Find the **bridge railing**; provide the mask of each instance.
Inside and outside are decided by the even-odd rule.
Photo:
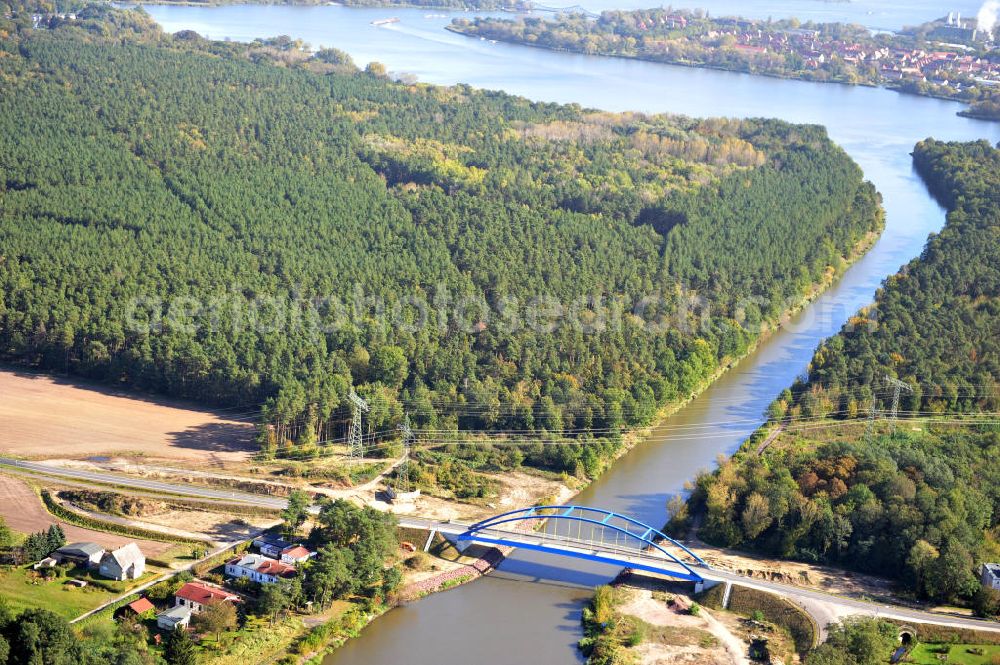
[[[564,547],[585,548],[624,560],[628,557],[637,557],[679,566],[688,573],[682,577],[693,579],[701,579],[691,566],[709,568],[708,564],[685,546],[654,528],[630,517],[602,509],[583,506],[541,506],[507,512],[475,523],[459,536],[459,540],[477,540],[507,544],[524,546],[529,537],[540,541],[533,549],[543,549],[546,544],[561,543]],[[524,524],[545,525],[544,532],[528,531],[516,527]],[[670,551],[666,547],[675,547],[688,561]],[[560,533],[562,524],[566,524],[566,534]],[[574,525],[577,533],[573,535]]]

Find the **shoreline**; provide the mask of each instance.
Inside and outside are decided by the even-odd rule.
[[[970,102],[939,94],[927,94],[905,90],[892,85],[867,81],[852,82],[836,80],[817,80],[794,75],[760,71],[749,71],[705,63],[656,59],[639,55],[628,55],[610,52],[600,52],[588,53],[571,49],[534,44],[523,41],[468,33],[448,24],[444,30],[472,39],[478,37],[508,44],[574,55],[612,58],[657,64],[715,71],[793,81],[821,84],[835,84],[850,87],[860,87],[885,90],[897,93],[963,104],[966,108],[956,112],[958,116],[981,120],[1000,122],[1000,119],[981,115],[968,115],[972,106]]]
[[[309,7],[341,7],[349,9],[377,9],[381,10],[404,9],[421,9],[459,13],[478,12],[494,12],[517,13],[524,11],[531,11],[507,7],[499,7],[495,9],[470,8],[444,4],[384,3],[368,5],[357,5],[340,2],[284,2],[273,0],[211,0],[203,2],[191,0],[108,0],[108,4],[126,4],[141,7],[145,5],[181,6],[213,8],[244,5],[270,6]]]
[[[989,122],[1000,122],[1000,117],[974,112],[972,102],[941,94],[923,93],[904,89],[889,82],[828,80],[813,79],[795,75],[764,71],[750,71],[705,63],[677,60],[666,60],[643,56],[601,51],[588,53],[572,49],[534,44],[521,40],[505,39],[500,37],[471,34],[449,24],[444,26],[444,30],[472,39],[478,37],[496,42],[568,54],[630,60],[665,65],[707,70],[817,84],[829,84],[887,90],[896,93],[963,104],[965,108],[955,112],[960,117]],[[369,5],[354,5],[335,2],[306,3],[300,2],[278,2],[271,0],[212,0],[205,2],[194,0],[135,0],[134,6],[139,8],[148,5],[216,8],[242,5],[315,7],[331,6],[352,9],[397,9],[442,11],[454,13],[483,12],[526,13],[546,11],[538,9],[522,9],[506,7],[487,9],[440,4],[384,3]],[[107,0],[111,4],[116,0]]]

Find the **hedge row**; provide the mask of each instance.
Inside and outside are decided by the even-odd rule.
[[[941,643],[982,644],[995,645],[1000,644],[1000,633],[996,632],[919,623],[908,623],[896,620],[889,620],[898,626],[912,629],[915,633],[914,639],[919,642],[928,643]]]
[[[42,489],[41,497],[47,509],[52,515],[77,526],[131,537],[139,539],[173,543],[204,544],[205,541],[177,536],[169,536],[163,533],[104,521],[100,520],[68,510],[53,498],[48,490]]]

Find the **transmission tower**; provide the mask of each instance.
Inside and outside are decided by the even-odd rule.
[[[362,430],[362,413],[366,413],[370,410],[367,402],[361,398],[352,390],[349,395],[349,399],[352,405],[352,417],[348,436],[349,456],[352,458],[363,458],[365,453],[365,449]]]
[[[866,445],[871,445],[873,440],[875,423],[876,417],[875,398],[874,393],[870,400],[868,411],[868,418],[864,437]]]
[[[408,468],[412,441],[415,438],[410,426],[409,415],[407,413],[402,424],[398,425],[402,435],[404,449],[402,461],[397,468],[397,491],[402,492],[410,492]]]
[[[894,388],[890,419],[891,425],[891,430],[894,434],[896,423],[900,396],[902,389],[908,393],[912,394],[913,390],[911,386],[906,383],[888,375],[885,375],[885,380],[888,385]]]

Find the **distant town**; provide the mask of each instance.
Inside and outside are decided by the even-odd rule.
[[[875,63],[882,78],[888,81],[908,80],[961,88],[972,80],[973,84],[1000,86],[1000,53],[990,57],[969,44],[979,44],[997,51],[989,31],[976,29],[974,21],[963,21],[960,15],[950,14],[942,25],[935,25],[929,36],[945,41],[924,47],[903,47],[892,44],[884,45],[873,39],[861,41],[825,38],[821,30],[813,28],[766,30],[755,24],[735,19],[720,19],[718,23],[732,23],[735,27],[713,33],[715,39],[720,35],[734,35],[737,42],[734,47],[747,53],[762,54],[772,53],[793,54],[803,57],[805,66],[817,70],[827,63],[839,59],[850,65],[858,66],[868,63]]]
[[[992,118],[1000,117],[1000,50],[995,39],[993,20],[969,19],[956,13],[897,33],[875,32],[858,25],[801,23],[796,20],[768,21],[733,18],[712,18],[703,12],[659,8],[646,10],[605,11],[596,19],[583,13],[561,14],[551,21],[533,17],[456,19],[449,29],[470,36],[592,54],[602,54],[808,80],[891,87],[900,91],[963,101],[973,105],[966,114]]]

